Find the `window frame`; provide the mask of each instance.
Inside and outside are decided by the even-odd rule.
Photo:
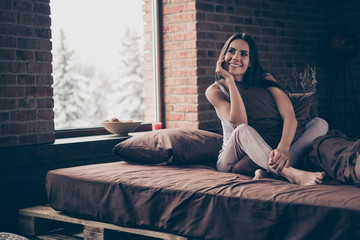
[[[156,69],[153,76],[154,78],[154,85],[155,117],[155,122],[161,122],[163,127],[165,126],[164,117],[164,109],[163,86],[163,65],[162,61],[163,57],[162,44],[162,21],[161,0],[152,0],[152,18],[153,40],[153,55],[154,69]],[[55,139],[78,137],[112,134],[103,127],[94,127],[92,128],[84,128],[66,129],[54,130],[55,134]],[[142,123],[134,132],[149,131],[152,129],[152,123]]]

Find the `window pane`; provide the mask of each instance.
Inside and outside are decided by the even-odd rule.
[[[50,0],[51,7],[53,54],[53,62],[55,127],[57,130],[78,128],[99,127],[102,120],[116,118],[122,120],[141,120],[145,122],[155,122],[155,115],[153,65],[152,16],[152,5],[151,0],[134,0],[130,1],[108,0]]]

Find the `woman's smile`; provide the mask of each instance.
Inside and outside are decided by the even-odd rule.
[[[234,68],[241,68],[242,66],[242,65],[231,63],[229,63],[229,67],[230,66]]]

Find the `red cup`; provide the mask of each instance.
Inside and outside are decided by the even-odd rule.
[[[157,123],[152,123],[152,128],[153,132],[154,130],[158,130],[162,129],[162,123],[160,122],[155,122]]]

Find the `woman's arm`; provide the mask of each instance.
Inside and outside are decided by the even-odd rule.
[[[217,63],[216,72],[225,79],[221,80],[225,87],[227,87],[230,95],[230,103],[226,100],[224,95],[217,84],[212,84],[206,91],[206,96],[210,103],[231,123],[235,126],[237,126],[243,123],[248,123],[246,111],[242,98],[239,92],[235,83],[234,77],[229,73],[222,67],[222,63],[224,62],[224,58],[220,58]]]
[[[283,125],[282,136],[278,145],[276,149],[271,152],[269,158],[269,163],[272,167],[278,171],[281,171],[284,166],[288,168],[289,162],[289,150],[295,134],[297,126],[297,122],[292,104],[288,97],[283,91],[276,87],[270,87],[268,89],[272,95],[274,99],[281,116],[283,119]]]

